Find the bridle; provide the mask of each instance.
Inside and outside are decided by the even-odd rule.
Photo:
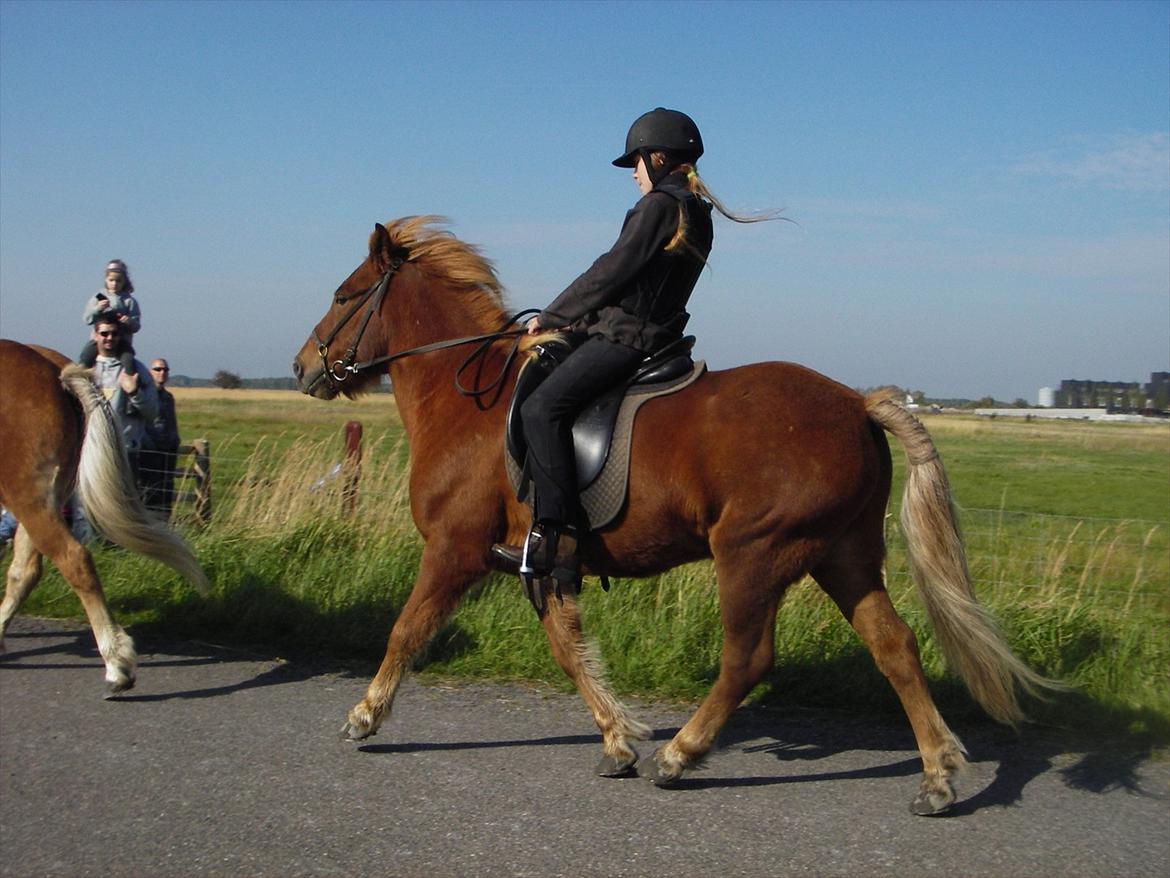
[[[349,296],[335,295],[335,304],[344,304],[353,300],[353,305],[322,340],[314,330],[312,334],[323,369],[304,390],[308,394],[324,377],[336,391],[352,376],[406,357],[477,343],[482,343],[456,372],[455,383],[457,389],[462,395],[476,398],[478,403],[488,392],[499,388],[508,369],[517,352],[520,339],[526,332],[525,328],[510,328],[523,317],[537,312],[536,309],[527,309],[514,315],[496,332],[436,342],[357,363],[357,351],[368,325],[381,306],[389,290],[391,279],[407,260],[403,254],[396,253],[379,279],[363,292]],[[463,387],[460,379],[465,370],[484,355],[494,341],[507,337],[513,337],[514,341],[499,376],[487,386],[470,389]],[[365,312],[347,350],[341,358],[329,362],[329,347],[342,329],[365,306]]]
[[[306,390],[310,391],[323,378],[327,378],[331,385],[337,387],[350,377],[389,360],[387,356],[360,363],[356,362],[358,348],[365,331],[374,315],[379,310],[387,292],[391,278],[406,260],[399,254],[395,254],[379,279],[363,292],[350,296],[335,295],[335,305],[355,300],[354,304],[333,327],[323,340],[318,337],[315,328],[312,334],[322,365],[322,372],[314,378]],[[342,358],[329,363],[329,347],[342,329],[364,305],[366,311],[348,349]]]

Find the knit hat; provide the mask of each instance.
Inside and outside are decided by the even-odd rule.
[[[125,281],[123,291],[131,294],[134,290],[133,285],[130,279],[127,267],[123,260],[119,259],[110,260],[105,269],[105,273],[115,272],[123,275]]]

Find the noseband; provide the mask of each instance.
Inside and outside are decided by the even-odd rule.
[[[508,329],[526,315],[537,313],[534,308],[517,313],[497,332],[437,342],[357,363],[357,349],[372,318],[378,312],[389,289],[391,279],[407,259],[401,254],[395,254],[380,279],[363,292],[350,296],[335,295],[335,304],[343,304],[354,299],[354,304],[322,341],[313,330],[312,337],[322,364],[322,370],[310,383],[304,392],[309,393],[323,377],[337,390],[349,377],[372,368],[406,357],[468,344],[483,343],[456,373],[456,386],[461,394],[479,399],[491,390],[498,390],[504,375],[515,356],[519,338],[527,332],[524,328]],[[474,362],[480,359],[494,340],[511,336],[515,341],[499,377],[486,388],[466,389],[461,385],[460,376]],[[340,331],[364,305],[366,310],[349,346],[342,358],[329,362],[329,347]]]

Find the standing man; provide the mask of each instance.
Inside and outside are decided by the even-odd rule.
[[[157,358],[151,362],[150,371],[157,389],[158,401],[158,413],[146,426],[146,445],[141,453],[140,485],[142,485],[144,502],[151,509],[160,513],[164,519],[169,519],[174,500],[174,476],[176,456],[180,441],[173,395],[166,388],[170,370],[166,358]]]
[[[150,373],[139,360],[132,360],[135,370],[132,374],[124,369],[118,351],[121,340],[122,327],[114,313],[106,311],[95,316],[92,337],[97,346],[97,356],[93,370],[94,380],[108,399],[121,427],[127,452],[136,477],[140,466],[140,455],[146,436],[146,425],[158,415],[158,394]]]

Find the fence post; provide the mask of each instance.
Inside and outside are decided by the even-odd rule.
[[[358,421],[350,421],[345,424],[346,446],[346,456],[344,466],[344,480],[342,494],[342,516],[351,518],[356,509],[361,468],[363,425]]]
[[[205,439],[193,440],[192,449],[194,456],[193,469],[195,484],[195,511],[198,521],[205,525],[209,523],[211,518],[211,480],[209,442]]]

